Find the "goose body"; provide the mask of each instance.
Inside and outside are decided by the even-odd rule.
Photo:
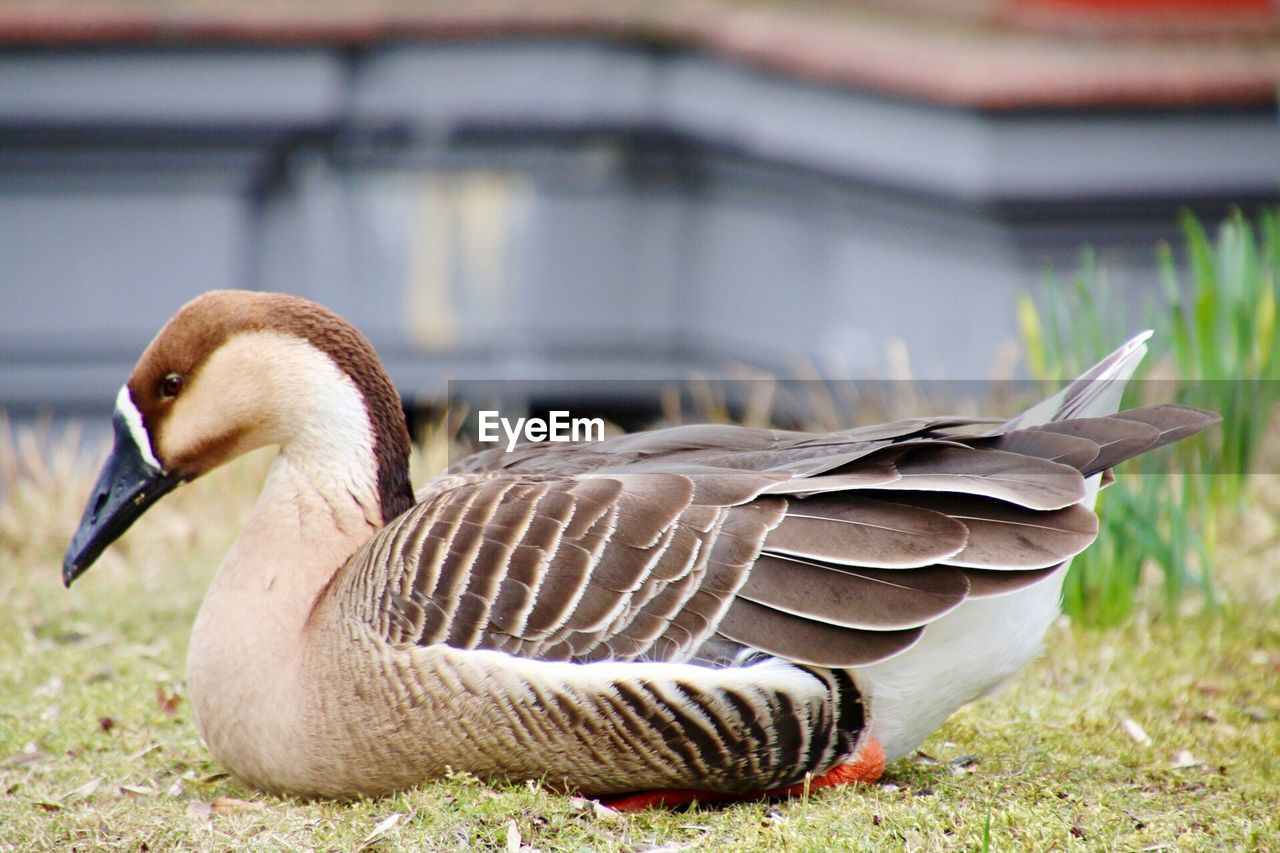
[[[268,791],[336,797],[384,794],[460,769],[486,778],[537,779],[594,794],[680,789],[734,793],[776,790],[837,770],[874,746],[891,760],[912,750],[959,706],[994,688],[1033,657],[1056,614],[1065,565],[1097,534],[1092,502],[1101,474],[1122,459],[1205,429],[1217,416],[1177,405],[1114,413],[1121,388],[1146,349],[1136,338],[1057,396],[1012,422],[922,418],[825,435],[711,425],[672,428],[582,445],[541,444],[469,456],[414,496],[407,480],[409,441],[398,398],[369,344],[353,327],[315,303],[279,294],[226,291],[200,296],[174,316],[144,353],[116,400],[116,442],[63,564],[67,584],[166,491],[258,446],[280,446],[258,504],[212,581],[193,630],[187,686],[200,731],[213,754],[243,781]]]

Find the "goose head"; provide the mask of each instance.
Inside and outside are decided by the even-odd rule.
[[[115,399],[113,448],[98,477],[63,562],[63,581],[69,586],[154,503],[180,485],[256,448],[275,445],[329,469],[335,483],[360,502],[371,525],[378,527],[413,504],[408,477],[409,438],[399,398],[370,344],[356,329],[323,306],[290,295],[245,291],[217,291],[201,295],[178,311],[145,350]]]

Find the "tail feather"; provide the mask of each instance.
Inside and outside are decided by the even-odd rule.
[[[1153,333],[1151,329],[1137,335],[1088,370],[1057,394],[1039,403],[1008,422],[1005,426],[1005,430],[1017,430],[1076,418],[1101,417],[1117,413],[1126,384],[1147,352],[1146,343]]]
[[[1113,479],[1110,469],[1120,462],[1198,433],[1222,420],[1219,414],[1176,404],[1168,404],[1118,411],[1126,385],[1147,351],[1146,343],[1153,333],[1149,330],[1135,336],[1071,383],[1059,393],[1032,407],[1004,425],[1003,443],[1020,442],[1030,448],[1032,455],[1060,453],[1088,478],[1086,505],[1092,508],[1098,488],[1109,483]],[[1079,464],[1086,454],[1082,448],[1049,446],[1043,438],[1031,438],[1031,434],[1044,432],[1089,441],[1097,448],[1097,454],[1085,464]]]

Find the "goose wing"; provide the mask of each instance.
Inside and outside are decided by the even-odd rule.
[[[541,445],[507,454],[489,452],[464,461],[427,489],[418,505],[382,530],[338,576],[364,620],[394,645],[488,649],[540,660],[729,662],[756,651],[821,667],[857,667],[890,657],[914,644],[926,626],[970,597],[1001,594],[1033,583],[1093,542],[1097,518],[1085,505],[1085,478],[1126,458],[1208,426],[1214,418],[1187,407],[1166,406],[1003,433],[986,422],[955,419],[914,420],[839,433],[814,434],[715,426],[684,427],[620,437],[592,445]]]

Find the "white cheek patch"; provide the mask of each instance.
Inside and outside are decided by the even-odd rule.
[[[154,455],[148,434],[142,421],[141,415],[133,401],[127,384],[121,388],[116,401],[116,410],[123,418],[133,440],[145,462],[157,469],[161,469],[161,465]]]

